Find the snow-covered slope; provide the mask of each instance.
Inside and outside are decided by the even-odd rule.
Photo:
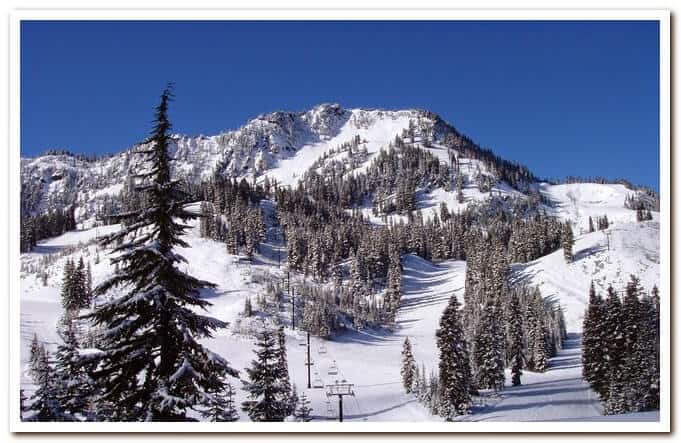
[[[571,184],[552,185],[545,183],[541,183],[538,188],[542,195],[552,203],[549,213],[573,222],[577,232],[587,232],[589,227],[588,220],[591,216],[595,225],[596,218],[607,215],[609,221],[617,224],[631,222],[636,220],[636,212],[624,207],[625,198],[634,192],[620,184],[575,183]],[[658,219],[658,213],[653,213],[654,218]]]
[[[437,368],[438,358],[435,333],[443,310],[452,294],[463,299],[465,262],[451,261],[434,264],[412,255],[404,256],[403,296],[395,331],[355,331],[342,333],[329,342],[312,337],[312,384],[326,384],[344,380],[354,384],[355,396],[344,399],[344,416],[346,421],[441,421],[439,417],[432,416],[412,395],[405,394],[400,379],[401,348],[404,338],[409,336],[418,365],[429,371]],[[231,323],[230,329],[221,331],[206,344],[227,358],[233,366],[243,372],[253,358],[253,338],[233,333],[246,297],[253,297],[264,290],[261,275],[266,272],[273,279],[284,277],[274,258],[279,245],[271,242],[263,245],[264,254],[257,256],[254,265],[240,263],[235,256],[228,255],[221,243],[199,237],[195,226],[186,238],[190,247],[179,250],[188,260],[186,271],[195,276],[216,283],[217,287],[201,294],[213,303],[209,314]],[[525,373],[521,387],[508,387],[497,397],[487,398],[484,403],[476,403],[472,415],[460,418],[465,421],[601,420],[597,398],[581,378],[579,333],[573,333],[564,350],[550,362],[550,370],[543,374]],[[59,341],[54,328],[62,312],[59,293],[61,270],[67,257],[93,259],[97,252],[93,244],[86,244],[104,232],[92,229],[68,234],[43,242],[36,251],[22,256],[23,265],[37,264],[49,254],[55,254],[56,261],[50,265],[51,275],[44,287],[34,273],[24,272],[21,280],[22,386],[28,395],[33,389],[27,369],[29,343],[34,332],[53,349]],[[327,398],[323,389],[307,388],[305,335],[288,327],[286,331],[290,375],[299,392],[306,392],[311,401],[313,420],[337,419],[338,403]],[[94,282],[100,282],[111,270],[102,250],[101,261],[93,267]],[[656,421],[659,417],[654,414],[636,415],[632,420]],[[237,402],[246,400],[239,381],[235,380]],[[566,307],[580,311],[578,296],[575,303]],[[332,366],[338,367],[337,375],[329,372]],[[574,295],[581,295],[577,289],[570,287]],[[534,262],[526,271],[540,262]],[[242,413],[241,420],[248,421]]]
[[[558,300],[565,309],[568,330],[579,331],[588,299],[589,284],[593,281],[597,290],[604,295],[607,287],[611,284],[618,292],[623,290],[631,274],[638,276],[644,289],[650,291],[654,285],[659,285],[660,278],[659,233],[659,223],[654,221],[637,223],[615,223],[607,230],[583,234],[577,237],[574,247],[574,261],[566,264],[562,249],[527,264],[516,264],[512,266],[515,278],[540,287],[543,297],[552,297]],[[610,238],[608,247],[608,233]]]

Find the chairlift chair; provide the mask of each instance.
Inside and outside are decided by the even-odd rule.
[[[317,389],[321,389],[324,388],[324,383],[320,376],[318,372],[315,372],[314,374],[314,378],[312,381],[312,387]]]
[[[329,365],[328,372],[329,375],[334,375],[338,374],[338,367],[334,359],[333,362]]]
[[[326,405],[326,418],[329,420],[335,419],[336,414],[334,413],[336,412],[334,407],[330,400],[327,400]]]
[[[327,353],[327,349],[325,345],[323,344],[319,346],[318,351],[319,354],[325,354]]]

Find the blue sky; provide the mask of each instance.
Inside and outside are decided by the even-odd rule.
[[[176,82],[176,99],[170,111],[176,133],[211,134],[237,127],[261,113],[277,110],[302,110],[323,102],[336,102],[346,107],[395,108],[424,108],[437,113],[475,141],[507,159],[523,163],[540,177],[561,178],[567,175],[621,177],[659,189],[659,39],[657,22],[144,22],[29,22],[21,24],[21,155],[35,155],[53,147],[88,153],[117,152],[144,138],[149,131],[153,108],[166,81]]]

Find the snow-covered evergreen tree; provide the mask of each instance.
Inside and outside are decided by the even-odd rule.
[[[234,396],[234,391],[232,386],[229,382],[225,382],[223,390],[211,394],[211,398],[206,409],[201,411],[202,417],[213,422],[233,422],[238,420],[239,415],[235,405]]]
[[[640,397],[642,410],[648,410],[659,409],[660,399],[660,340],[659,309],[659,291],[655,285],[651,292],[650,296],[646,295],[642,297],[641,304],[642,305],[640,346],[637,352],[642,356],[641,367],[643,368],[639,374],[634,374],[638,381],[636,384]]]
[[[295,414],[296,421],[304,422],[308,422],[312,419],[311,416],[312,409],[310,406],[310,401],[307,396],[306,392],[303,392],[300,396],[298,400],[298,404],[296,409]]]
[[[474,356],[476,371],[476,384],[478,388],[485,389],[492,389],[496,391],[502,390],[504,386],[504,337],[500,319],[501,314],[495,300],[490,297],[487,301],[483,309],[480,320],[480,325],[475,337]]]
[[[290,381],[287,357],[286,342],[286,337],[284,333],[284,328],[280,327],[278,330],[278,379],[284,393],[284,400],[288,405],[286,412],[287,412],[287,416],[292,414],[295,410],[297,400],[295,397],[295,393]]]
[[[283,421],[285,417],[289,415],[290,407],[289,399],[290,391],[280,379],[281,374],[280,353],[277,333],[268,328],[266,328],[259,333],[255,351],[256,358],[246,370],[249,378],[249,382],[244,382],[244,389],[249,393],[248,400],[242,403],[242,407],[252,421]]]
[[[244,309],[243,313],[244,317],[250,317],[253,315],[253,311],[252,307],[251,298],[247,296],[244,303]]]
[[[147,203],[142,209],[122,214],[117,218],[125,222],[121,230],[106,237],[102,244],[114,246],[112,261],[120,269],[95,289],[96,294],[104,294],[114,287],[128,289],[121,295],[99,307],[89,316],[102,331],[99,342],[98,367],[92,374],[100,386],[102,398],[115,406],[113,419],[134,421],[139,420],[155,421],[188,420],[187,409],[204,408],[210,404],[210,393],[224,389],[224,376],[238,374],[223,358],[204,347],[198,340],[212,335],[215,330],[227,326],[223,321],[198,314],[195,310],[208,307],[210,303],[199,296],[200,289],[214,285],[190,276],[180,270],[178,265],[186,260],[173,249],[189,245],[181,238],[188,226],[182,222],[197,218],[197,214],[183,208],[188,199],[178,180],[171,179],[169,149],[171,141],[169,130],[171,126],[167,114],[171,91],[168,87],[161,96],[160,104],[156,108],[156,122],[150,138],[135,153],[146,160],[146,168],[135,175],[136,191],[143,194]]]
[[[645,348],[643,330],[642,305],[639,297],[642,290],[637,276],[631,275],[630,280],[627,284],[622,306],[622,313],[624,340],[624,350],[623,375],[626,385],[625,392],[626,410],[636,412],[644,409],[643,394],[638,382],[645,369],[646,360],[643,349]]]
[[[77,421],[77,418],[64,410],[60,401],[61,386],[54,373],[54,365],[50,360],[50,356],[48,352],[44,351],[39,359],[33,380],[37,388],[31,398],[31,402],[27,407],[26,421],[41,421],[54,422]]]
[[[412,351],[412,347],[408,337],[405,337],[402,350],[402,358],[401,375],[404,388],[406,393],[412,393],[415,382],[417,369],[415,359]]]
[[[512,385],[517,386],[521,384],[521,378],[524,360],[523,349],[524,341],[523,318],[522,309],[517,292],[514,291],[511,296],[509,317],[508,319],[510,336],[511,340],[509,349],[511,362]]]
[[[35,378],[41,368],[42,363],[42,359],[44,355],[45,351],[44,346],[40,343],[38,338],[37,333],[34,333],[31,343],[29,354],[29,361],[31,376]]]
[[[565,260],[569,263],[573,261],[573,256],[574,236],[573,232],[572,227],[569,221],[564,224],[562,234],[562,245],[564,253]]]
[[[607,397],[607,388],[609,384],[609,370],[607,360],[603,358],[603,346],[605,338],[605,332],[603,302],[602,297],[596,293],[594,284],[592,281],[589,292],[589,303],[585,313],[583,323],[582,350],[583,377],[587,380],[602,399]]]
[[[438,411],[446,420],[450,420],[455,416],[467,413],[470,407],[471,370],[467,343],[465,338],[458,301],[456,295],[452,295],[448,304],[440,320],[439,328],[436,333],[440,357],[439,362],[439,382],[440,394]],[[502,384],[503,382],[503,360],[502,362]]]
[[[625,357],[626,344],[624,332],[622,305],[621,301],[613,287],[609,286],[607,290],[607,297],[604,304],[604,326],[607,333],[603,347],[603,354],[608,362],[608,385],[604,409],[606,414],[618,414],[626,412],[625,383],[625,377],[623,365]]]
[[[79,364],[79,345],[73,323],[70,323],[62,335],[63,343],[58,346],[55,356],[55,364],[53,376],[58,387],[57,399],[62,410],[74,417],[87,418],[89,405],[96,392],[96,388],[89,374],[93,367],[87,367]]]

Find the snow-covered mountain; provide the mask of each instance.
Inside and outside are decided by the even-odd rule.
[[[303,112],[276,112],[258,116],[236,130],[210,136],[175,135],[171,153],[176,175],[194,182],[207,179],[215,175],[235,178],[260,176],[267,171],[284,183],[290,183],[295,175],[305,170],[319,155],[359,134],[369,139],[370,147],[374,150],[387,146],[389,142],[412,122],[422,122],[443,131],[444,126],[437,116],[418,110],[391,111],[354,109],[346,110],[337,105],[324,104]],[[24,209],[33,214],[75,203],[78,208],[77,219],[84,220],[91,217],[104,195],[117,195],[122,188],[127,175],[137,165],[132,146],[115,155],[92,161],[63,153],[21,159],[21,173]]]
[[[558,251],[528,264],[518,265],[514,269],[535,284],[543,285],[550,294],[559,294],[562,304],[575,307],[567,311],[570,327],[578,328],[586,298],[586,290],[592,279],[602,290],[615,278],[625,279],[631,273],[639,273],[647,288],[659,281],[659,216],[653,212],[654,221],[644,224],[636,223],[636,212],[623,206],[627,196],[637,192],[621,184],[577,183],[555,185],[537,180],[521,191],[499,178],[500,173],[484,159],[491,158],[498,162],[505,162],[480,148],[435,114],[417,109],[395,111],[358,109],[345,109],[336,104],[323,104],[303,112],[276,112],[256,117],[237,130],[211,136],[175,136],[172,151],[175,174],[195,183],[216,176],[262,181],[265,177],[293,188],[309,168],[318,170],[330,160],[347,161],[348,153],[337,148],[358,137],[367,154],[348,174],[364,171],[378,151],[386,148],[399,136],[430,153],[442,163],[451,166],[453,156],[458,159],[458,171],[464,178],[463,192],[464,202],[459,203],[455,190],[442,187],[417,190],[417,207],[427,218],[434,213],[442,202],[455,211],[473,202],[482,201],[492,196],[526,197],[529,188],[546,202],[544,210],[549,214],[571,222],[577,237],[575,263],[566,264]],[[33,214],[75,203],[77,219],[83,228],[93,225],[95,214],[105,198],[117,196],[123,188],[129,172],[139,166],[132,147],[115,155],[91,161],[64,153],[21,159],[22,205]],[[607,238],[603,232],[587,233],[589,220],[606,215],[610,218],[612,251],[607,251]],[[478,174],[492,177],[490,189],[483,193],[475,183]],[[377,224],[385,223],[387,218],[376,215],[369,206],[360,209],[367,218]],[[388,218],[407,220],[404,215],[392,214]]]
[[[344,174],[359,174],[398,137],[425,151],[451,169],[456,158],[457,175],[462,176],[461,198],[451,186],[435,185],[416,188],[416,208],[427,218],[438,212],[442,202],[454,213],[470,204],[504,196],[541,199],[541,210],[571,224],[575,234],[574,261],[567,263],[560,249],[530,262],[511,264],[512,278],[538,286],[543,296],[555,298],[565,310],[566,326],[575,345],[558,354],[547,374],[527,374],[525,387],[509,388],[496,404],[477,405],[471,419],[511,421],[516,420],[583,419],[599,414],[599,402],[582,379],[577,339],[592,280],[601,293],[610,283],[621,289],[631,274],[637,275],[646,291],[660,282],[659,213],[653,212],[651,221],[638,222],[636,211],[625,208],[625,198],[638,192],[621,184],[577,183],[555,185],[537,180],[529,171],[480,148],[434,114],[423,110],[381,110],[349,109],[327,104],[302,112],[277,112],[259,116],[237,130],[211,136],[175,136],[172,150],[174,174],[195,184],[214,176],[276,182],[293,188],[309,169],[321,172],[334,161],[345,164]],[[355,382],[357,395],[346,406],[347,421],[417,421],[438,419],[402,389],[399,370],[401,346],[406,336],[414,343],[416,360],[430,371],[438,366],[435,331],[448,300],[454,293],[462,301],[465,284],[466,262],[457,260],[430,261],[411,253],[401,257],[403,270],[402,296],[395,332],[347,329],[329,341],[313,337],[314,377],[329,383],[341,378]],[[112,156],[91,161],[64,153],[21,159],[22,208],[32,215],[74,204],[81,229],[39,242],[34,251],[22,255],[21,291],[23,386],[32,389],[27,367],[29,342],[36,331],[50,347],[59,342],[55,327],[61,314],[60,290],[65,262],[83,257],[91,264],[94,285],[102,281],[113,272],[105,251],[94,244],[96,237],[118,230],[118,225],[90,227],[97,212],[108,198],[116,198],[124,187],[130,171],[140,166],[131,148]],[[193,222],[185,239],[190,246],[178,251],[188,259],[184,272],[218,285],[203,295],[211,300],[210,314],[232,325],[210,341],[210,347],[227,356],[241,370],[252,360],[253,339],[243,332],[248,326],[241,313],[247,298],[253,299],[267,292],[267,284],[284,279],[287,247],[269,217],[267,235],[253,261],[246,263],[226,250],[224,243],[200,236],[199,222]],[[303,333],[286,328],[291,378],[299,388],[307,385]],[[311,399],[315,420],[336,416],[322,389],[306,391]],[[399,213],[375,215],[370,204],[357,208],[375,225],[409,217]],[[589,220],[606,215],[611,223],[607,229],[589,232]],[[363,153],[350,161],[350,153],[338,147],[358,139]],[[277,205],[275,201],[265,199],[266,213]],[[284,323],[289,308],[281,308],[281,318]],[[293,280],[312,280],[300,273]],[[330,368],[334,365],[340,369],[334,374]],[[242,390],[236,400],[245,400]]]

